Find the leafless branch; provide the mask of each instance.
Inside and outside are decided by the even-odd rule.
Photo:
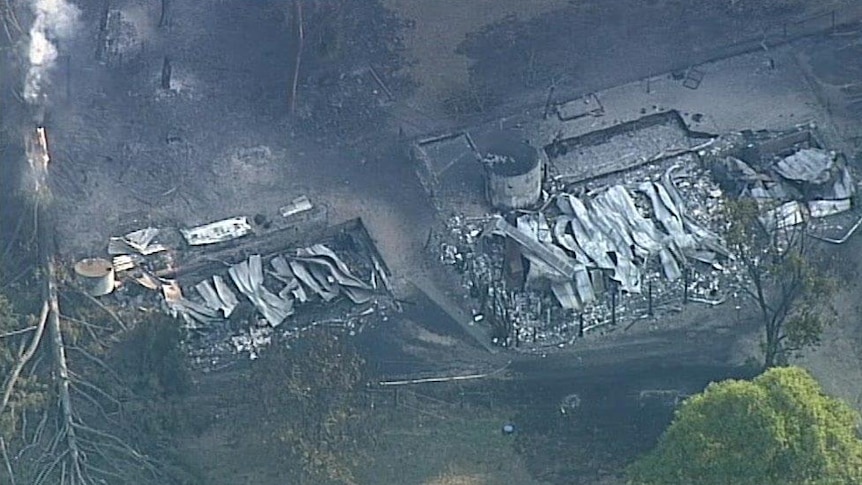
[[[64,450],[50,463],[41,469],[37,475],[34,481],[34,485],[41,485],[52,473],[55,468],[64,460],[66,456],[69,452],[69,450]]]
[[[90,394],[80,387],[73,384],[71,387],[73,391],[77,392],[81,396],[95,406],[99,411],[99,412],[106,421],[116,425],[117,423],[109,414],[102,404]]]
[[[128,328],[123,321],[119,317],[116,313],[106,306],[100,302],[94,297],[79,289],[79,293],[83,295],[86,298],[108,314],[119,325],[121,329],[125,330]]]
[[[26,452],[35,447],[40,443],[48,420],[48,411],[47,409],[42,412],[42,418],[37,425],[32,438],[28,440],[25,432],[22,432],[22,440],[27,444],[19,450],[15,457],[16,461],[20,459]],[[23,416],[27,416],[25,412]]]
[[[98,330],[107,331],[112,330],[108,327],[99,325],[80,319],[76,318],[66,315],[61,315],[61,318],[66,321],[79,324],[84,326],[93,328]]]
[[[122,405],[120,401],[98,387],[90,383],[81,380],[73,379],[72,386],[75,387],[78,392],[85,395],[91,399],[96,400],[93,396],[86,392],[83,388],[92,390],[98,395],[111,402],[116,408],[119,413],[122,409]]]
[[[33,265],[29,264],[25,264],[18,273],[14,276],[4,281],[0,287],[1,288],[6,288],[10,287],[22,279],[26,276],[31,273]]]
[[[0,338],[5,338],[29,332],[38,329],[38,326],[30,326],[25,328],[0,334]]]
[[[118,383],[122,381],[119,375],[102,360],[88,352],[79,346],[69,346],[68,349],[76,352],[83,356],[95,364],[101,369],[113,378]]]
[[[104,477],[108,477],[116,479],[119,483],[125,480],[119,473],[106,470],[95,465],[91,463],[87,463],[87,468],[92,471],[96,472],[100,475]],[[106,461],[106,463],[111,463],[110,461]]]
[[[49,311],[48,310],[49,307],[48,302],[44,302],[41,312],[39,323],[37,326],[35,335],[33,337],[27,350],[18,360],[15,366],[6,381],[2,402],[0,402],[0,415],[4,412],[10,399],[16,383],[24,367],[35,353],[41,341]]]
[[[16,485],[15,475],[12,468],[11,463],[9,459],[5,442],[2,436],[0,436],[0,451],[2,454],[7,472],[8,476],[9,476],[11,485]]]
[[[73,427],[78,430],[95,435],[108,440],[112,442],[122,450],[129,454],[131,456],[142,461],[146,461],[146,458],[133,448],[125,441],[114,435],[80,423],[74,423]]]
[[[10,46],[14,45],[15,42],[8,28],[8,26],[5,17],[2,17],[2,21],[3,27],[10,45]]]
[[[24,32],[8,0],[4,0],[5,7],[5,11],[7,14],[9,19],[19,34],[23,34]]]

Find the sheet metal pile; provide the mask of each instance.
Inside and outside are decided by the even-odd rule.
[[[158,276],[176,264],[168,245],[154,242],[162,231],[149,227],[110,240],[108,250],[114,257],[113,264],[121,282],[130,280],[153,292],[135,296],[137,305],[145,304],[143,298],[160,295],[163,308],[184,321],[187,334],[184,345],[197,364],[207,367],[217,366],[231,354],[247,354],[254,360],[262,348],[269,344],[276,328],[285,335],[295,335],[314,325],[325,324],[345,327],[351,334],[359,331],[372,316],[386,319],[389,285],[387,273],[373,254],[365,254],[357,249],[341,251],[341,257],[328,244],[316,244],[268,255],[253,254],[219,271],[197,279],[190,275],[182,278],[183,282]],[[234,218],[180,232],[188,245],[214,244],[248,235],[246,218]],[[128,298],[138,286],[132,285],[119,292],[118,298]],[[338,246],[343,239],[337,237],[332,240]]]
[[[669,167],[654,165],[639,169],[639,182],[627,182],[620,177],[615,184],[585,190],[577,194],[562,190],[551,196],[542,210],[507,219],[499,214],[483,219],[452,218],[448,226],[457,243],[442,243],[441,259],[460,270],[465,285],[480,302],[477,317],[491,321],[498,342],[509,345],[524,343],[560,344],[574,339],[582,326],[586,331],[610,323],[615,318],[640,318],[648,313],[681,305],[684,293],[693,301],[715,302],[723,298],[719,290],[732,291],[733,266],[713,227],[721,225],[722,195],[703,170],[685,171],[680,164]]]
[[[849,211],[856,187],[849,169],[837,153],[817,148],[803,148],[787,156],[771,158],[753,167],[739,158],[727,157],[720,161],[714,169],[717,179],[733,196],[752,197],[765,208],[762,221],[767,227],[774,228],[796,225],[810,217],[815,220]]]
[[[768,170],[759,172],[736,158],[722,157],[715,167],[710,157],[721,150],[692,153],[600,179],[551,190],[542,209],[472,219],[452,217],[440,248],[440,260],[457,268],[462,275],[463,282],[478,302],[475,319],[490,322],[497,342],[507,346],[526,343],[561,345],[574,340],[579,333],[617,322],[631,323],[649,314],[678,308],[686,301],[718,304],[739,291],[744,275],[722,242],[725,196],[752,197],[763,202],[763,223],[768,229],[801,222],[806,217],[818,218],[848,210],[855,190],[850,171],[829,152],[807,148],[773,161]]]
[[[224,275],[214,275],[195,284],[192,291],[165,293],[165,299],[172,312],[185,320],[187,329],[205,334],[215,329],[221,321],[229,319],[241,300],[249,302],[256,312],[256,316],[251,316],[251,326],[240,326],[238,334],[230,337],[234,352],[248,352],[251,358],[256,358],[259,349],[268,344],[274,329],[287,322],[295,315],[298,307],[304,304],[329,303],[343,295],[354,305],[363,305],[361,317],[375,312],[378,272],[372,272],[369,284],[354,275],[344,262],[328,247],[321,243],[270,257],[265,263],[261,255],[252,255],[247,259],[229,267]],[[352,330],[361,322],[354,317],[337,320]],[[297,320],[288,331],[298,331],[304,320]],[[204,344],[200,351],[213,350]],[[207,335],[206,341],[213,340]]]

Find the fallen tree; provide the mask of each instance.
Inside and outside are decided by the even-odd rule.
[[[53,199],[48,183],[48,164],[47,147],[42,146],[44,156],[36,157],[27,150],[33,179],[32,202],[35,206],[34,231],[38,247],[42,302],[40,315],[35,324],[23,329],[11,330],[3,335],[17,336],[21,350],[16,353],[8,377],[4,380],[0,416],[12,416],[10,425],[5,427],[2,445],[5,472],[10,483],[85,485],[108,483],[166,483],[154,461],[140,452],[133,442],[133,430],[124,424],[123,400],[133,393],[117,377],[108,388],[98,385],[89,376],[100,374],[116,376],[99,355],[125,326],[109,318],[107,324],[95,324],[85,319],[67,316],[62,313],[60,303],[61,288],[73,286],[61,278],[61,264],[56,255]],[[39,405],[11,412],[21,391],[34,376],[51,383],[49,396]],[[77,371],[73,368],[71,354],[76,355]],[[0,345],[11,345],[3,339]],[[25,336],[30,336],[24,346]]]

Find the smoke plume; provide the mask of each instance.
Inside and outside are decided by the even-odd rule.
[[[30,5],[34,18],[29,34],[29,43],[27,47],[27,57],[29,65],[25,80],[23,93],[26,100],[31,103],[41,103],[46,97],[46,87],[48,74],[58,58],[58,42],[66,40],[72,37],[80,12],[76,6],[63,0],[32,0]]]

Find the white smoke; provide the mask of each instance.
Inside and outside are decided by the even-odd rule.
[[[34,16],[34,20],[30,30],[29,43],[27,49],[27,55],[29,66],[24,85],[24,98],[30,103],[38,103],[44,100],[46,96],[45,91],[48,73],[55,63],[58,56],[57,42],[70,39],[73,34],[81,11],[74,5],[63,0],[32,0],[30,6]]]

